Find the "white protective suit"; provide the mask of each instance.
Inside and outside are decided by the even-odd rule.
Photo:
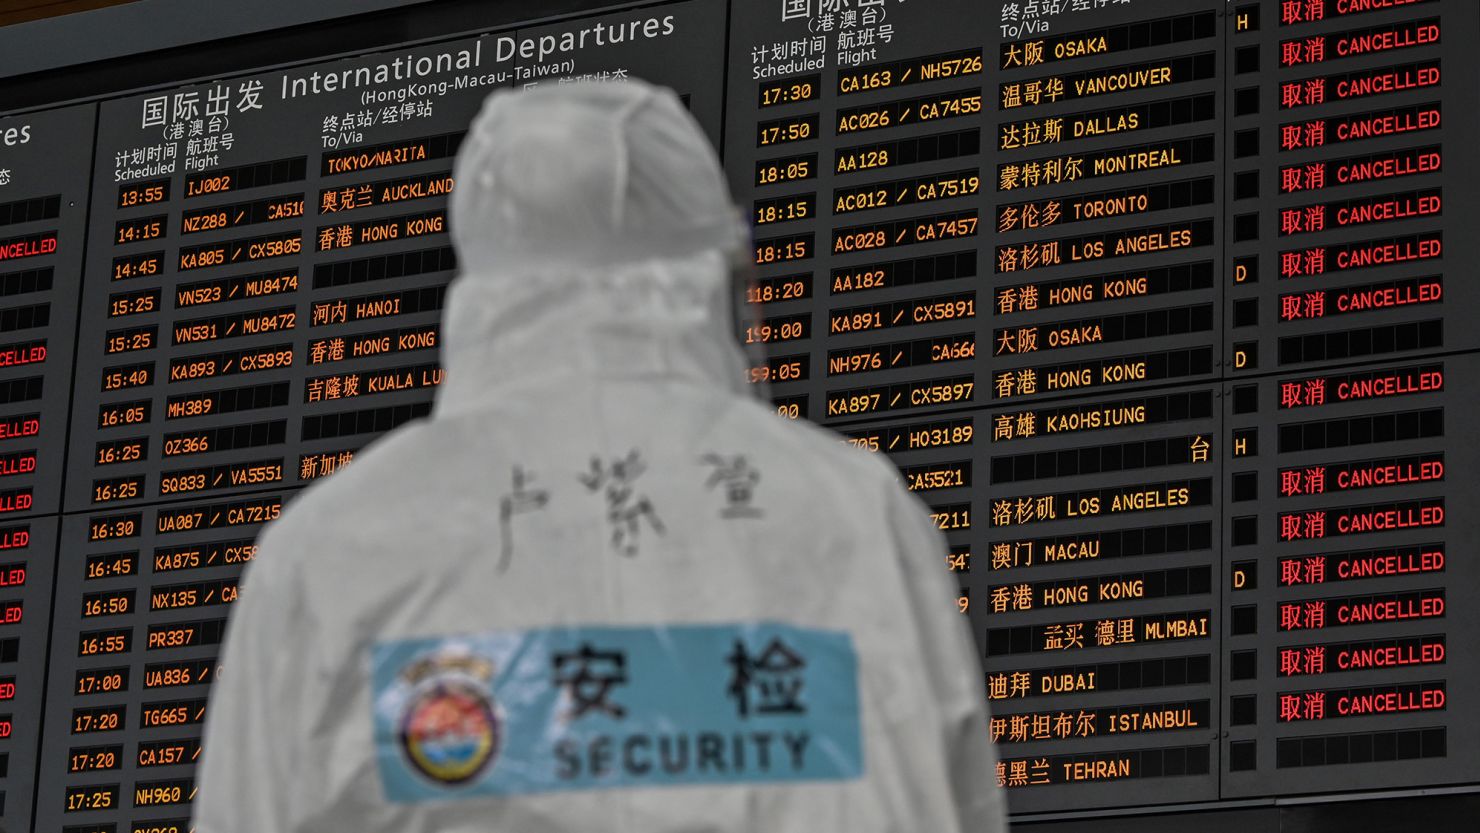
[[[674,94],[632,81],[496,93],[487,100],[457,160],[451,222],[462,271],[448,295],[443,359],[448,373],[430,417],[388,434],[331,479],[306,491],[266,530],[235,609],[208,715],[195,816],[200,833],[740,833],[994,833],[1005,828],[979,661],[944,561],[945,541],[885,458],[852,449],[824,430],[780,418],[748,392],[732,319],[732,267],[747,241],[712,149]]]

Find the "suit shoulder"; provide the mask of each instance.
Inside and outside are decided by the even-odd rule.
[[[852,484],[849,491],[857,492],[860,486],[876,489],[900,485],[900,473],[883,454],[867,451],[850,443],[844,435],[832,429],[804,420],[791,420],[780,417],[761,401],[748,404],[746,417],[757,425],[762,435],[762,441],[778,455],[792,460],[816,462],[818,473],[827,472]]]
[[[416,468],[410,464],[420,458],[427,444],[434,441],[435,433],[427,430],[424,422],[419,421],[401,427],[377,439],[374,443],[355,453],[353,460],[331,475],[308,486],[285,507],[280,516],[269,528],[274,540],[310,541],[330,531],[340,538],[356,529],[354,521],[376,516],[384,505],[404,499]],[[398,488],[377,488],[375,484],[385,484],[393,471]]]

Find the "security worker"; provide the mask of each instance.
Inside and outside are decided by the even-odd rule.
[[[676,96],[631,82],[569,85],[490,95],[457,158],[451,221],[461,272],[447,298],[443,384],[430,417],[388,434],[331,479],[306,491],[265,531],[234,615],[209,709],[195,816],[200,833],[364,833],[678,831],[797,833],[994,833],[1005,828],[979,663],[945,566],[943,538],[884,458],[852,449],[822,429],[781,419],[746,389],[744,357],[733,336],[734,269],[749,244],[713,151]]]

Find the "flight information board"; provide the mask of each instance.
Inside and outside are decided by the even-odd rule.
[[[1468,451],[1444,443],[1445,414],[1476,399],[1456,383],[1477,344],[1471,330],[1444,326],[1445,309],[1474,309],[1474,288],[1442,268],[1472,256],[1469,236],[1443,233],[1476,222],[1472,194],[1473,160],[1444,152],[1478,137],[1469,81],[1445,85],[1442,73],[1469,66],[1453,51],[1480,29],[1474,4],[1345,0],[793,4],[733,19],[725,155],[733,187],[755,228],[756,284],[742,338],[768,350],[750,377],[768,384],[780,414],[835,427],[849,443],[890,456],[952,543],[948,563],[984,654],[1001,783],[1016,814],[1305,794],[1477,781],[1471,725],[1448,719],[1451,695],[1475,684],[1474,615],[1445,588],[1475,586],[1474,564],[1444,554],[1476,534],[1468,515],[1445,515],[1445,494],[1471,477]]]
[[[24,828],[30,818],[36,785],[46,777],[37,767],[45,697],[61,491],[65,464],[69,392],[72,386],[77,309],[87,223],[89,175],[80,163],[90,157],[96,107],[86,105],[0,120],[0,341],[0,532],[0,826]]]
[[[1018,817],[1480,782],[1480,727],[1454,718],[1480,682],[1480,615],[1463,600],[1477,582],[1474,444],[1448,442],[1476,406],[1478,289],[1447,265],[1474,260],[1477,182],[1473,60],[1460,51],[1480,32],[1480,6],[1431,0],[685,0],[432,41],[0,118],[0,827],[75,833],[187,830],[209,690],[241,577],[255,556],[255,536],[302,487],[332,475],[381,434],[428,414],[438,384],[444,291],[458,268],[446,229],[454,160],[471,118],[492,89],[637,77],[674,87],[722,153],[734,196],[753,226],[755,270],[737,335],[762,357],[747,373],[785,417],[834,427],[840,441],[890,457],[950,543],[946,562],[981,650],[1001,787]]]

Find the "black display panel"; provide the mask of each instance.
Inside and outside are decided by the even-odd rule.
[[[87,105],[0,120],[0,340],[0,481],[0,522],[10,517],[59,513],[66,448],[68,410],[66,400],[72,385],[79,280],[83,269],[90,177],[77,161],[91,156],[94,108]]]
[[[437,362],[444,291],[456,268],[445,219],[454,159],[468,125],[491,88],[559,82],[563,77],[664,77],[664,64],[705,65],[704,44],[722,32],[724,20],[692,3],[650,14],[636,12],[447,42],[413,49],[106,102],[100,107],[94,200],[93,231],[80,327],[79,381],[74,403],[73,470],[66,497],[69,512],[301,484],[329,473],[390,426],[422,414],[442,376]],[[717,92],[670,76],[711,131],[718,131],[721,104]],[[124,404],[147,411],[138,421],[112,416]],[[119,439],[129,439],[127,460],[111,454]]]
[[[1230,766],[1222,784],[1226,795],[1298,794],[1349,789],[1353,778],[1380,771],[1388,786],[1431,785],[1473,779],[1474,758],[1465,751],[1477,742],[1475,722],[1453,718],[1474,678],[1473,635],[1480,623],[1466,596],[1480,578],[1473,560],[1462,557],[1478,534],[1470,497],[1471,470],[1477,465],[1474,444],[1462,440],[1474,399],[1464,383],[1479,370],[1473,352],[1276,375],[1238,386],[1224,404],[1226,425],[1236,444],[1227,468],[1235,499],[1224,505],[1224,523],[1231,531],[1226,564],[1226,688],[1230,709],[1244,718],[1229,725],[1224,745]]]
[[[768,383],[781,415],[830,424],[861,448],[890,455],[950,539],[960,598],[983,648],[1003,785],[1021,819],[1104,808],[1475,782],[1479,773],[1465,728],[1446,718],[1477,668],[1443,647],[1475,627],[1438,595],[1475,584],[1471,569],[1435,554],[1469,518],[1434,513],[1460,470],[1441,434],[1427,434],[1428,452],[1272,447],[1270,436],[1296,430],[1270,401],[1315,390],[1279,380],[1475,350],[1472,332],[1445,322],[1445,308],[1473,309],[1470,284],[1445,278],[1444,262],[1468,263],[1471,202],[1472,160],[1444,152],[1478,136],[1468,82],[1443,82],[1467,62],[1452,51],[1478,28],[1472,4],[1295,2],[1207,2],[787,5],[733,16],[726,159],[739,202],[753,214],[758,282],[742,337],[768,350],[750,377]],[[1295,640],[1277,618],[1309,600],[1275,580],[1295,555],[1369,570],[1362,609],[1430,611],[1418,672],[1392,648],[1352,682],[1282,677]],[[1428,519],[1427,582],[1407,578],[1407,561],[1274,538],[1298,504],[1311,517],[1326,501],[1336,517]],[[1374,490],[1355,498],[1270,492],[1303,459],[1302,476],[1323,469]],[[1346,406],[1369,419],[1366,444],[1395,441],[1381,401]],[[1352,631],[1366,643],[1412,635],[1377,612]],[[1368,530],[1372,547],[1411,554],[1397,526]],[[1422,478],[1431,502],[1408,505],[1402,487]],[[1316,719],[1292,709],[1326,698],[1332,712]]]
[[[7,829],[24,829],[22,821],[31,817],[35,787],[43,775],[37,765],[42,732],[48,644],[48,627],[51,615],[53,578],[57,545],[57,519],[56,515],[15,518],[0,526],[0,758],[4,761],[0,768],[1,818]]]
[[[38,780],[37,751],[40,746],[61,491],[65,464],[69,390],[72,386],[78,297],[87,223],[89,176],[80,163],[91,155],[94,107],[87,105],[0,119],[0,536],[0,828],[26,829]]]
[[[0,828],[54,831],[187,830],[204,710],[239,583],[259,532],[303,486],[334,474],[380,434],[427,414],[438,383],[444,289],[458,271],[445,224],[453,162],[469,121],[492,88],[640,77],[674,87],[721,151],[735,199],[753,226],[755,273],[736,332],[758,359],[747,373],[786,418],[817,421],[863,452],[888,454],[950,542],[946,562],[981,650],[1001,784],[1018,821],[1429,787],[1480,787],[1474,721],[1457,720],[1480,680],[1466,590],[1476,587],[1472,444],[1461,442],[1479,344],[1467,318],[1480,302],[1461,267],[1474,261],[1476,107],[1469,44],[1480,28],[1474,3],[1307,0],[1079,0],[977,3],[964,0],[687,0],[486,31],[449,31],[403,47],[154,88],[115,98],[0,118],[0,626]]]

